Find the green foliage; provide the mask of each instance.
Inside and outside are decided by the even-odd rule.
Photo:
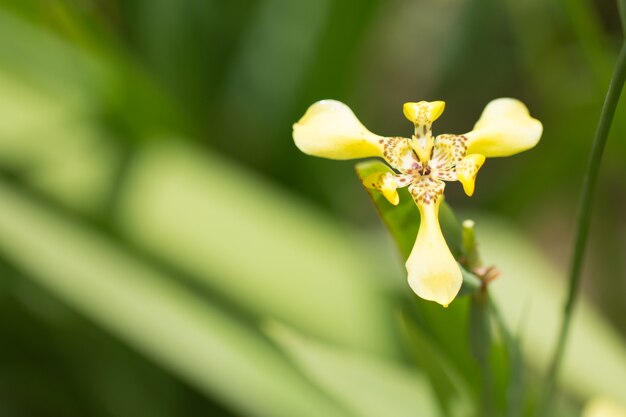
[[[500,313],[496,318],[507,323],[512,335],[518,348],[523,350],[531,370],[545,370],[556,336],[562,312],[563,287],[549,278],[560,274],[554,266],[517,228],[506,222],[476,216],[477,231],[481,246],[481,253],[484,259],[496,263],[503,275],[490,286],[491,294]],[[618,382],[626,377],[626,352],[623,347],[623,337],[598,315],[597,311],[584,298],[578,307],[576,319],[573,323],[572,336],[563,366],[562,387],[579,398],[587,398],[601,392],[614,398],[626,398],[625,387]],[[520,259],[524,259],[524,268],[519,266]],[[499,243],[506,240],[506,246]]]
[[[2,251],[12,264],[60,299],[124,340],[147,356],[157,361],[207,394],[217,395],[234,410],[247,415],[262,416],[318,415],[345,416],[333,404],[310,387],[259,334],[175,283],[169,277],[126,255],[104,238],[61,217],[46,212],[4,184],[0,192],[3,201],[0,218]]]
[[[324,344],[305,338],[282,326],[271,322],[267,327],[267,332],[288,354],[305,374],[318,383],[323,390],[357,416],[374,417],[386,414],[410,417],[418,410],[420,414],[426,417],[439,415],[438,407],[433,396],[431,386],[421,372],[381,358],[365,354],[361,352]]]
[[[618,0],[617,3],[620,16],[620,18],[622,25],[623,32],[626,34],[626,3],[622,0]]]

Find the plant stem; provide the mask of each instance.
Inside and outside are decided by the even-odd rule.
[[[593,200],[598,172],[609,131],[626,77],[626,44],[623,44],[617,62],[605,99],[596,131],[583,182],[578,208],[576,227],[576,234],[569,272],[569,285],[567,297],[563,313],[563,318],[555,350],[546,377],[546,386],[539,410],[539,416],[547,416],[549,411],[568,336],[572,315],[580,284],[581,272],[590,226]]]

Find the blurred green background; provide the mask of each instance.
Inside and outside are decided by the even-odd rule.
[[[544,136],[535,150],[510,158],[489,160],[481,171],[475,196],[468,200],[454,183],[447,188],[447,201],[459,214],[475,218],[484,261],[497,264],[504,272],[492,289],[508,325],[521,339],[530,381],[538,381],[551,348],[565,287],[562,279],[570,251],[577,196],[590,143],[622,35],[616,6],[612,0],[390,0],[232,0],[0,0],[0,416],[292,416],[473,415],[475,364],[465,357],[467,302],[461,299],[446,314],[429,306],[416,321],[419,331],[408,336],[403,306],[412,302],[401,260],[354,173],[354,161],[340,162],[306,157],[292,145],[291,126],[313,101],[330,97],[346,102],[370,130],[382,135],[410,135],[411,127],[400,111],[404,101],[446,100],[446,111],[435,127],[435,133],[469,131],[488,100],[506,95],[521,99],[544,125]],[[584,285],[587,301],[581,305],[562,381],[562,415],[576,415],[587,398],[602,394],[626,403],[626,304],[622,301],[626,290],[626,104],[619,106],[602,168]],[[527,406],[519,406],[519,415],[532,413],[532,388]]]

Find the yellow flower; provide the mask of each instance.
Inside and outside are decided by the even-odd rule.
[[[406,263],[409,285],[418,296],[447,306],[456,296],[462,284],[462,273],[443,237],[438,220],[438,210],[442,199],[446,181],[460,181],[468,197],[474,193],[476,175],[487,157],[508,156],[535,147],[542,133],[542,124],[531,116],[522,102],[510,98],[501,98],[489,102],[472,131],[462,135],[444,134],[433,137],[431,125],[443,112],[445,105],[443,101],[404,103],[403,114],[414,124],[415,130],[411,138],[379,136],[366,129],[346,104],[332,100],[325,100],[314,103],[294,126],[293,135],[296,146],[306,154],[333,159],[351,159],[369,157],[382,157],[395,171],[374,174],[364,179],[364,186],[380,191],[391,204],[398,205],[399,199],[396,189],[407,186],[421,214],[421,223],[414,247]]]

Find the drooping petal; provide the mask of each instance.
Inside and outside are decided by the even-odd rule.
[[[420,228],[412,251],[406,263],[408,275],[408,282],[412,290],[423,299],[434,301],[444,306],[449,305],[459,292],[462,282],[462,273],[447,245],[442,233],[438,220],[438,211],[442,198],[440,197],[426,204],[422,199],[416,198],[421,216]],[[410,189],[413,195],[413,185]]]
[[[518,100],[510,98],[500,98],[492,101],[486,106],[480,118],[471,132],[464,134],[467,138],[468,154],[481,154],[487,157],[498,157],[509,156],[530,149],[537,144],[541,136],[543,128],[541,122],[531,117],[526,106]]]
[[[304,153],[315,156],[341,160],[378,156],[383,157],[383,145],[385,138],[374,134],[364,127],[347,105],[335,100],[321,100],[310,106],[304,115],[293,127],[293,136],[296,146]]]
[[[399,197],[397,189],[406,186],[410,183],[410,177],[406,175],[398,175],[388,172],[378,172],[370,175],[363,179],[363,184],[368,188],[378,190],[391,204],[396,205],[399,203]]]
[[[457,179],[462,183],[465,193],[469,196],[473,195],[475,187],[475,182],[478,171],[485,162],[485,156],[480,154],[473,154],[465,156],[457,165],[456,170]]]

